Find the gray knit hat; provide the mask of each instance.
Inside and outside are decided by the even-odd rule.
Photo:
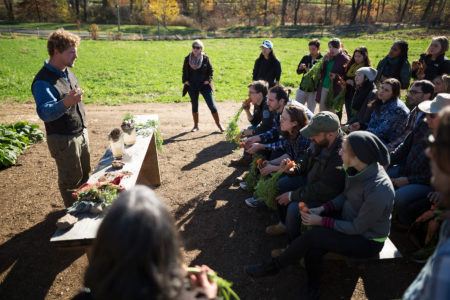
[[[377,74],[377,70],[371,67],[361,67],[363,68],[359,68],[356,72],[356,74],[361,73],[370,81],[372,82],[375,81]]]
[[[351,133],[347,136],[347,140],[351,147],[353,152],[360,161],[369,165],[375,162],[381,163],[379,165],[386,166],[390,164],[390,158],[389,151],[380,139],[375,135],[367,131],[356,131]]]

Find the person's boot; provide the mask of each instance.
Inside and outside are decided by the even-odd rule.
[[[216,124],[222,134],[224,131],[224,130],[221,125],[220,122],[220,120],[218,112],[214,112],[216,113],[212,113],[212,115]]]
[[[199,114],[198,112],[196,113],[192,113],[194,124],[194,126],[192,130],[191,131],[191,132],[195,132],[199,130],[198,124],[199,122]]]
[[[252,265],[245,267],[245,272],[250,276],[254,278],[258,278],[262,277],[273,276],[279,273],[280,269],[273,259],[271,261],[258,264]]]

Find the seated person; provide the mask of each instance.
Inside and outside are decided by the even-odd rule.
[[[211,270],[207,267],[202,265],[198,274],[188,274],[183,264],[180,248],[181,244],[172,216],[164,205],[148,187],[138,186],[130,190],[122,193],[110,208],[100,226],[92,250],[92,256],[84,278],[84,284],[87,289],[76,296],[74,300],[91,299],[210,299],[216,298],[218,289],[217,283],[209,281],[207,273]]]
[[[271,129],[273,124],[273,112],[270,111],[267,103],[268,85],[266,81],[258,80],[260,81],[255,81],[248,85],[249,98],[251,103],[253,106],[253,115],[250,111],[250,104],[246,105],[243,104],[243,108],[248,120],[251,124],[250,128],[243,130],[243,136],[251,136],[260,134],[267,131]]]
[[[413,62],[412,67],[412,77],[415,79],[419,79],[432,80],[438,76],[441,76],[445,74],[450,74],[450,61],[445,55],[449,48],[449,42],[446,36],[439,36],[437,37],[433,37],[431,42],[426,51],[426,53],[421,54],[419,60]]]
[[[284,109],[280,119],[281,121],[280,126],[282,137],[278,142],[280,148],[284,154],[277,158],[267,162],[265,166],[259,170],[262,176],[266,176],[274,172],[281,171],[285,166],[287,158],[288,159],[296,161],[301,159],[306,152],[310,144],[310,140],[300,134],[300,130],[308,124],[308,119],[305,112],[306,107],[296,105],[288,104]],[[295,178],[284,176],[279,179],[279,189],[289,191],[297,188],[298,182]],[[252,197],[245,200],[246,204],[251,207],[257,207],[264,206],[264,202]],[[271,149],[271,145],[258,144],[263,149]]]
[[[450,75],[442,75],[435,77],[432,81],[435,87],[435,95],[439,94],[440,93],[450,93]]]
[[[410,111],[403,102],[399,99],[400,93],[400,83],[397,79],[391,78],[383,81],[377,95],[378,99],[374,104],[373,112],[368,125],[367,130],[375,135],[382,140],[390,151],[394,150],[398,144],[398,139],[403,133],[405,129],[408,117]]]
[[[402,142],[396,149],[391,152],[391,164],[388,173],[396,189],[395,200],[395,209],[399,222],[404,225],[410,225],[424,212],[430,208],[430,203],[426,197],[432,190],[430,183],[431,172],[429,165],[429,161],[425,153],[426,145],[426,139],[429,134],[429,129],[427,124],[424,119],[426,114],[419,110],[417,106],[421,103],[430,99],[434,92],[434,87],[432,83],[426,80],[420,80],[413,83],[408,92],[407,97],[407,103],[413,108],[409,116],[405,131],[406,135]]]
[[[381,141],[373,134],[363,131],[356,131],[344,138],[341,153],[343,164],[347,170],[346,177],[346,188],[343,193],[319,207],[302,210],[301,215],[302,223],[312,228],[294,239],[286,250],[280,255],[267,262],[246,267],[246,273],[253,277],[262,277],[276,274],[283,268],[296,263],[303,257],[305,263],[307,278],[307,286],[309,299],[319,299],[319,288],[324,256],[328,251],[356,258],[369,258],[375,256],[383,249],[384,241],[388,238],[390,230],[390,219],[393,206],[394,190],[391,182],[383,167],[389,163],[389,152]],[[333,218],[326,215],[333,213],[339,213],[339,218]]]
[[[354,116],[347,121],[347,125],[343,129],[348,132],[352,132],[358,130],[365,130],[370,120],[373,109],[373,104],[377,97],[377,89],[375,83],[374,83],[377,73],[376,69],[369,67],[362,67],[356,71],[355,80],[356,89],[351,102],[351,107]]]
[[[271,159],[275,159],[283,154],[279,148],[280,143],[274,143],[279,141],[280,137],[280,117],[283,110],[289,100],[288,92],[280,85],[273,87],[269,90],[267,105],[274,116],[272,128],[269,130],[260,134],[256,135],[250,137],[245,140],[245,151],[252,155],[258,152],[262,154],[267,158]],[[264,150],[261,144],[273,144],[277,149],[268,149]]]
[[[443,221],[441,226],[438,245],[436,249],[414,281],[405,292],[403,296],[403,300],[428,299],[450,299],[450,275],[449,273],[450,267],[450,189],[450,108],[446,107],[440,114],[440,120],[435,137],[430,139],[430,145],[427,151],[431,161],[432,177],[431,181],[436,191],[440,192],[442,198],[440,204],[443,213],[441,217]]]
[[[291,240],[299,234],[300,230],[300,225],[298,205],[300,201],[306,202],[311,207],[315,207],[319,206],[338,195],[343,191],[344,187],[345,173],[342,167],[342,160],[339,154],[343,138],[343,134],[339,127],[339,120],[337,115],[331,112],[325,111],[317,114],[312,118],[309,124],[300,131],[300,134],[312,140],[312,145],[308,150],[306,154],[301,160],[297,162],[297,166],[292,175],[295,179],[300,187],[291,189],[289,185],[281,185],[280,194],[277,198],[280,223],[267,227],[266,232],[271,235],[281,234],[287,231],[289,240]]]

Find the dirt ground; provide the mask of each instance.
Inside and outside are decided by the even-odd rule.
[[[230,159],[239,157],[240,153],[224,140],[224,136],[217,133],[212,119],[205,105],[200,106],[200,132],[190,133],[192,124],[189,104],[180,104],[147,104],[116,106],[87,106],[92,162],[93,167],[106,149],[108,132],[119,125],[124,114],[130,112],[136,114],[158,113],[165,142],[163,151],[159,156],[162,184],[156,191],[168,206],[176,219],[184,244],[183,252],[187,265],[207,264],[225,278],[233,282],[235,289],[242,299],[299,299],[303,294],[304,270],[299,267],[290,267],[273,278],[253,280],[243,273],[244,265],[268,258],[271,249],[285,246],[285,237],[271,238],[265,235],[264,228],[276,220],[270,212],[251,209],[244,204],[244,199],[250,195],[238,189],[233,183],[245,170],[228,166]],[[82,286],[84,271],[87,265],[86,255],[80,250],[57,249],[48,242],[55,229],[55,221],[64,214],[62,201],[57,188],[57,177],[55,165],[44,142],[33,146],[20,157],[17,165],[0,172],[0,299],[70,299]],[[398,299],[422,267],[403,258],[392,261],[374,261],[363,267],[349,267],[344,261],[326,261],[326,271],[323,280],[323,299]],[[0,108],[0,122],[27,120],[43,125],[36,116],[34,105],[2,104]],[[412,250],[404,234],[393,231],[391,239],[404,254]],[[228,120],[238,107],[237,103],[219,103],[219,111],[223,120]]]

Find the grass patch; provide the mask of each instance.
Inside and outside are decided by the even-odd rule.
[[[113,105],[142,102],[176,102],[189,101],[187,96],[181,98],[181,73],[183,60],[190,50],[191,41],[93,41],[87,40],[82,42],[79,48],[79,57],[73,69],[85,91],[84,102],[91,103]],[[211,59],[214,69],[215,98],[219,101],[227,100],[242,101],[247,95],[247,85],[251,80],[251,75],[254,62],[259,54],[260,39],[218,39],[205,41],[206,52]],[[0,39],[0,103],[11,101],[18,102],[32,101],[30,86],[34,76],[40,68],[47,57],[45,40],[29,38],[18,38],[14,39]],[[282,84],[297,89],[301,77],[295,73],[299,59],[307,52],[307,39],[298,39],[274,38],[275,54],[281,61],[283,73],[281,79]],[[389,49],[393,39],[343,39],[346,48],[351,50],[362,45],[368,47],[371,60],[375,66]],[[416,59],[426,48],[430,39],[410,40],[410,60]]]

